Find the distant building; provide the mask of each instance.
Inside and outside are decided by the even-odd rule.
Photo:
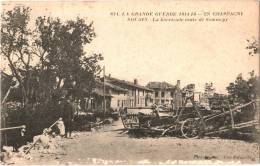
[[[106,104],[106,108],[107,110],[109,109],[118,110],[119,107],[122,107],[121,102],[119,105],[118,101],[125,101],[127,98],[128,90],[109,83],[105,81],[105,85],[102,81],[98,80],[97,79],[95,89],[93,90],[92,97],[87,105],[87,109],[97,110],[102,111],[100,110],[104,110],[104,103]],[[105,98],[105,103],[104,101]]]
[[[148,88],[144,86],[139,85],[137,79],[134,79],[134,82],[132,82],[111,77],[112,76],[106,76],[105,78],[105,82],[108,83],[112,84],[119,87],[128,90],[127,97],[123,99],[118,98],[118,100],[117,102],[119,107],[144,107],[149,106],[153,104],[153,90]]]
[[[176,108],[178,108],[182,106],[182,95],[180,85],[180,80],[178,80],[176,85],[175,86],[166,82],[149,82],[146,87],[154,90],[154,103],[158,105],[165,105],[172,106]]]

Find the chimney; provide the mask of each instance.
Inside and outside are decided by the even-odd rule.
[[[136,79],[134,79],[134,84],[137,85],[138,84],[138,80]]]
[[[177,80],[177,87],[181,88],[180,87],[180,80]]]

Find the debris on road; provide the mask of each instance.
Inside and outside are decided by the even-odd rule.
[[[237,134],[249,137],[255,137],[256,133],[255,133],[258,122],[256,118],[255,120],[256,107],[255,105],[257,101],[253,101],[237,106],[229,107],[229,109],[221,112],[214,111],[210,112],[205,111],[201,108],[194,102],[192,101],[193,107],[183,107],[178,111],[174,113],[170,113],[167,115],[160,115],[161,110],[157,106],[149,108],[125,108],[120,110],[120,116],[125,129],[129,131],[129,133],[146,136],[147,134],[161,136],[165,136],[165,135],[178,137],[189,138],[201,138],[204,136],[216,136],[221,137],[227,134],[234,134],[232,136],[241,137]]]

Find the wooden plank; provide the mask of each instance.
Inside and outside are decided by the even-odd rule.
[[[15,129],[19,129],[26,128],[26,126],[24,125],[20,125],[22,126],[11,127],[5,128],[1,128],[0,131],[3,131]]]
[[[255,120],[247,122],[244,123],[241,123],[236,125],[232,128],[229,128],[223,127],[219,130],[211,132],[205,133],[205,135],[210,135],[219,133],[224,132],[226,132],[233,129],[235,130],[244,128],[249,127],[253,127],[251,126],[256,125],[259,123]]]
[[[232,129],[230,128],[228,129],[224,129],[220,130],[207,133],[204,134],[206,135],[210,135],[219,133],[224,132],[226,132]]]
[[[258,121],[257,120],[253,120],[251,121],[245,122],[236,124],[235,127],[237,127],[250,124],[258,124]]]
[[[244,104],[240,106],[238,106],[234,108],[229,111],[223,113],[217,114],[213,116],[208,118],[209,119],[204,119],[207,121],[215,118],[218,117],[228,114],[230,114],[230,111],[235,112],[242,108],[247,106],[255,102],[256,101],[251,101],[251,102]]]

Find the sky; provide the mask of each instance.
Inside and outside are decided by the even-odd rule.
[[[78,17],[84,18],[89,22],[93,21],[95,30],[97,36],[90,45],[87,45],[85,50],[88,54],[95,53],[102,53],[104,60],[101,65],[105,65],[106,73],[117,78],[132,81],[136,78],[139,84],[144,85],[151,81],[165,81],[176,85],[176,80],[181,80],[182,87],[190,83],[195,83],[198,91],[203,90],[205,82],[213,82],[217,92],[226,93],[226,88],[230,82],[234,81],[238,74],[242,73],[244,77],[248,77],[248,73],[253,70],[258,74],[259,68],[258,56],[253,57],[248,55],[248,50],[244,49],[247,45],[246,39],[258,38],[258,18],[259,14],[257,1],[244,0],[236,1],[228,1],[224,0],[216,1],[193,1],[189,0],[183,1],[157,0],[147,1],[117,1],[84,1],[28,2],[2,2],[2,9],[8,10],[17,5],[23,5],[28,6],[32,9],[31,14],[31,21],[40,16],[49,16],[62,18],[63,20],[74,19]],[[153,12],[153,14],[160,12],[195,12],[199,13],[210,12],[231,12],[243,12],[242,16],[234,16],[228,17],[228,22],[218,22],[208,21],[200,22],[196,21],[184,22],[155,22],[151,21],[152,17],[148,17],[149,21],[137,22],[139,21],[127,21],[127,17],[123,16],[113,16],[110,12],[117,12],[120,14],[123,12]],[[33,21],[29,25],[33,27]],[[140,15],[138,18],[145,17]]]

